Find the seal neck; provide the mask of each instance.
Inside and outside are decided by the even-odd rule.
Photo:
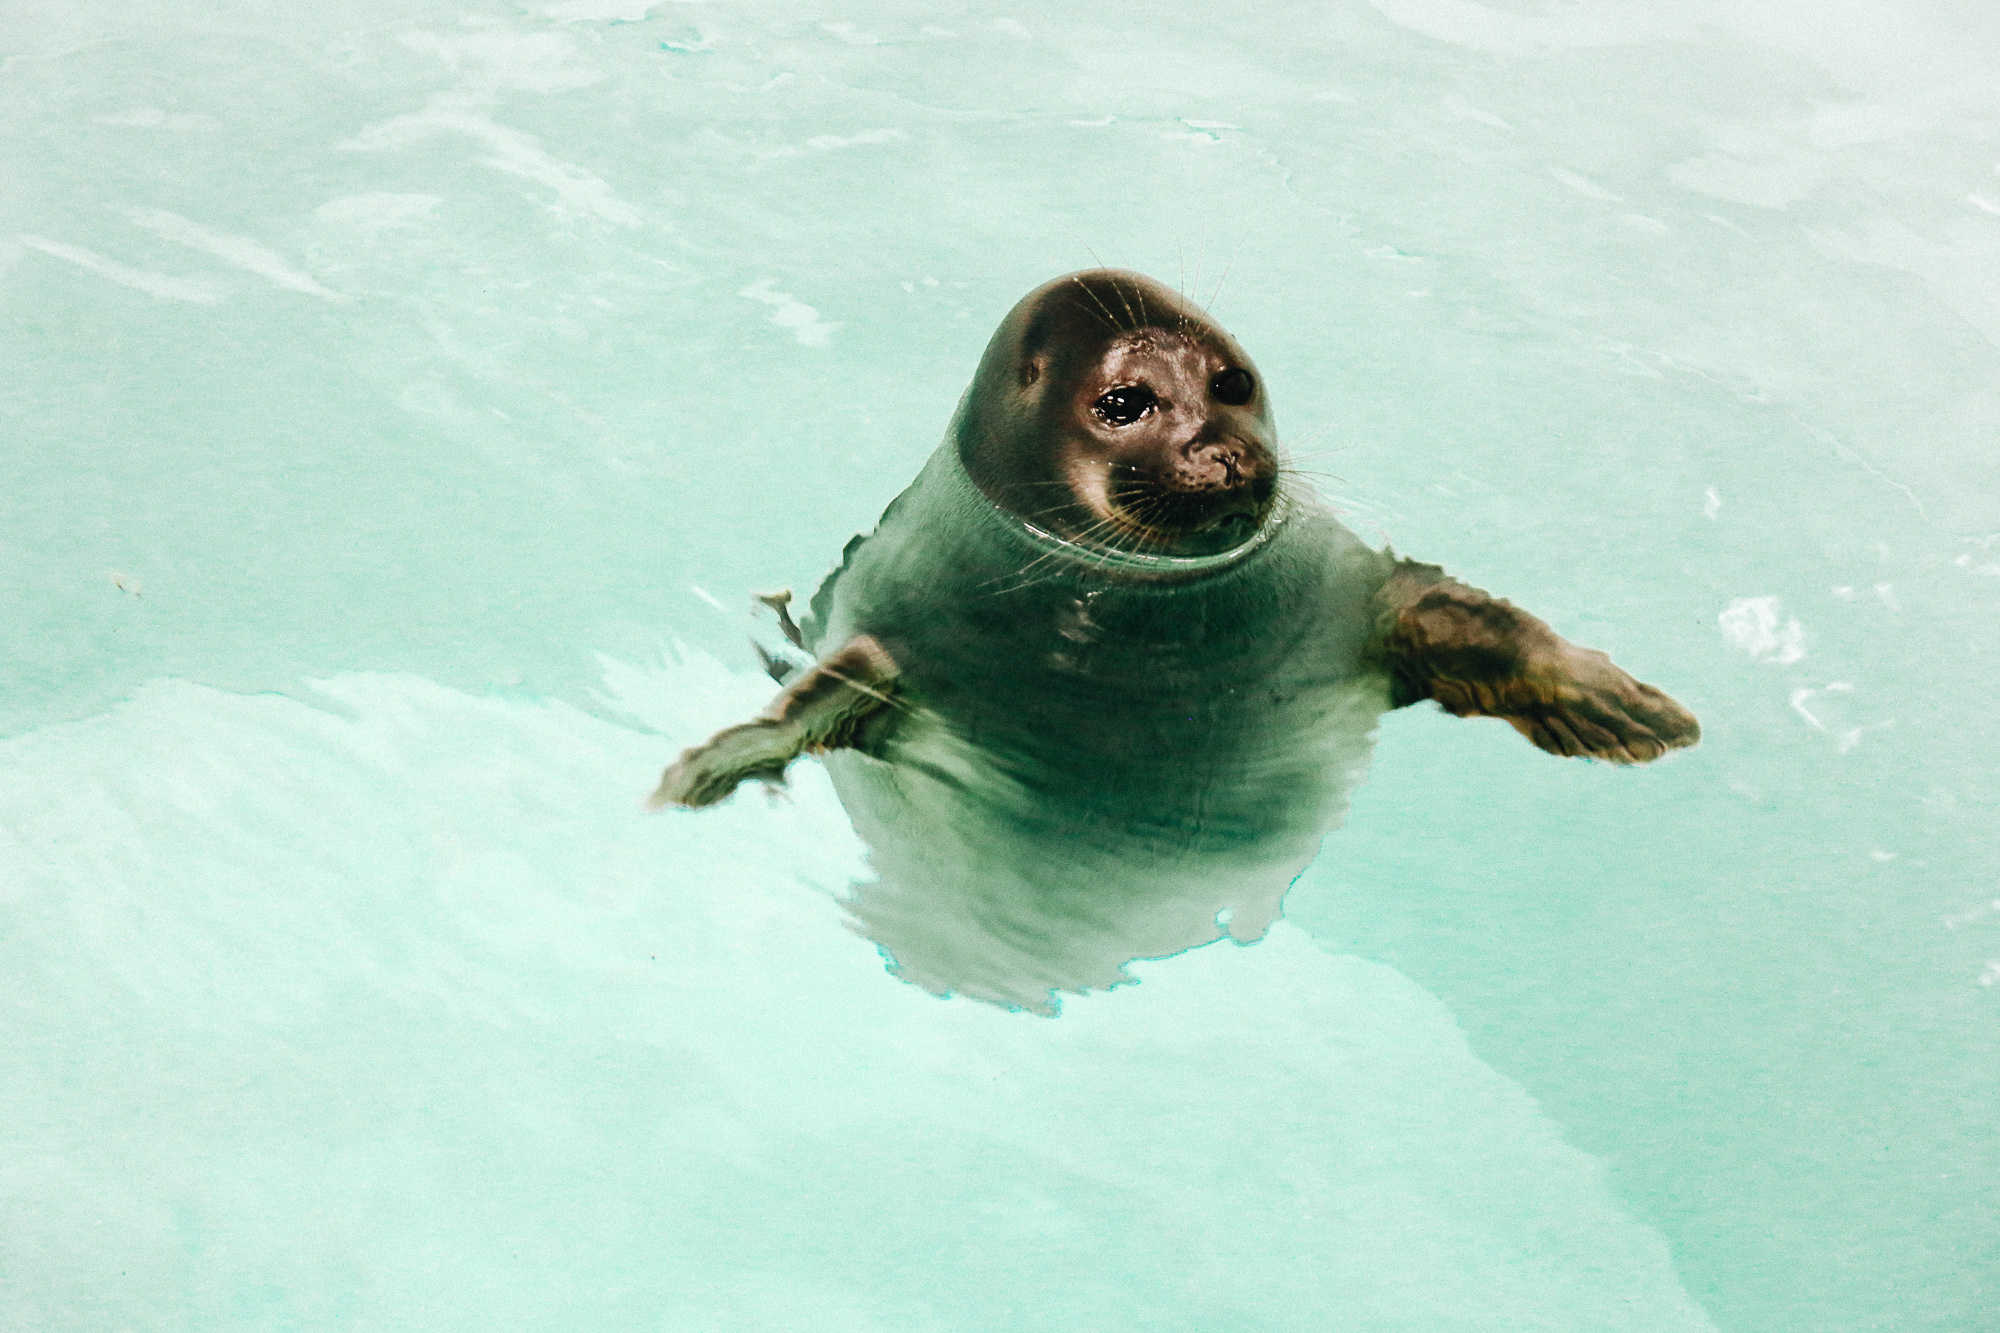
[[[1151,575],[1175,581],[1233,567],[1266,545],[1290,516],[1293,506],[1289,496],[1281,491],[1265,520],[1246,541],[1223,551],[1194,556],[1153,553],[1073,540],[1048,531],[1003,509],[982,494],[981,498],[1005,520],[1018,527],[1027,538],[1045,552],[1081,565],[1128,573]]]
[[[1033,559],[1077,573],[1096,572],[1117,578],[1153,582],[1177,583],[1205,577],[1235,567],[1265,548],[1297,512],[1297,501],[1282,488],[1268,516],[1255,532],[1242,543],[1223,551],[1199,555],[1177,555],[1139,551],[1063,537],[1016,514],[991,499],[971,478],[962,461],[955,432],[949,434],[929,466],[954,503],[951,507],[977,515],[978,526],[1007,535],[1013,543],[1027,548]]]

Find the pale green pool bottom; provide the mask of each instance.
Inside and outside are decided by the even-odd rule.
[[[1723,1333],[1970,1333],[1990,1322],[2000,1270],[2000,709],[2000,290],[2000,28],[1971,0],[1334,1],[1220,14],[1215,6],[826,7],[815,0],[352,0],[312,9],[162,1],[48,7],[0,20],[0,498],[0,1326],[32,1330],[640,1330],[1407,1331],[1717,1327]],[[866,867],[812,766],[788,806],[748,796],[709,820],[645,819],[636,806],[679,745],[759,708],[749,594],[812,585],[930,454],[995,320],[1026,291],[1091,254],[1195,291],[1259,362],[1288,445],[1352,528],[1522,603],[1694,708],[1703,745],[1638,773],[1550,760],[1499,724],[1392,713],[1346,823],[1294,889],[1273,939],[1140,966],[1141,984],[1072,1003],[1054,1023],[927,997],[889,977],[834,901]]]

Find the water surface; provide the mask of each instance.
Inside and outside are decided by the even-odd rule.
[[[486,6],[362,2],[306,14],[244,4],[44,7],[0,25],[0,121],[12,183],[0,201],[0,554],[1,785],[0,1301],[21,1328],[1300,1329],[1972,1329],[1992,1306],[2000,892],[1992,664],[2000,650],[1999,31],[1979,6],[1425,1],[1103,12],[581,0]],[[1103,259],[1197,291],[1264,368],[1284,435],[1357,531],[1519,601],[1696,709],[1704,745],[1638,772],[1550,760],[1501,727],[1410,709],[1385,721],[1370,779],[1266,941],[1136,966],[1140,984],[1070,1002],[1056,1021],[930,996],[890,978],[836,901],[867,868],[822,773],[703,817],[644,818],[636,808],[666,758],[769,696],[745,639],[752,591],[809,586],[929,455],[995,321],[1040,280]]]

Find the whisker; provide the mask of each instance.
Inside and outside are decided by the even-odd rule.
[[[1087,563],[1102,564],[1102,559],[1094,559],[1087,546],[1098,534],[1116,526],[1116,520],[1107,518],[1094,523],[1073,537],[1064,539],[1072,548],[1069,554],[1080,555]],[[995,583],[1025,575],[1064,552],[1060,548],[1045,553],[1012,573],[988,581]],[[1021,590],[1056,576],[1057,570],[1044,578],[997,589],[987,596],[997,596]]]
[[[1301,447],[1324,438],[1339,423],[1327,423],[1307,433],[1296,441],[1288,441],[1277,451],[1288,461],[1297,461],[1301,459],[1321,456],[1328,453],[1349,451],[1355,447],[1352,443],[1337,445],[1314,451],[1309,454],[1300,452]]]
[[[1176,291],[1182,302],[1177,308],[1177,334],[1184,336],[1186,324],[1186,264],[1183,240],[1177,231],[1176,239],[1179,270],[1179,280]]]
[[[1103,269],[1105,265],[1092,246],[1061,217],[1051,214],[1050,216],[1072,236],[1089,254],[1098,268]]]
[[[1282,449],[1281,454],[1286,461],[1304,461],[1343,452],[1351,452],[1356,446],[1349,444],[1343,445],[1331,446],[1306,453],[1300,453],[1288,448]]]
[[[1097,268],[1101,270],[1107,269],[1101,258],[1092,246],[1064,220],[1059,217],[1054,218],[1090,255]],[[1105,304],[1097,297],[1096,293],[1082,283],[1080,279],[1071,278],[1095,300],[1115,331],[1124,331],[1124,326],[1121,326]],[[1127,312],[1129,318],[1130,312],[1128,305]],[[1113,284],[1115,290],[1116,284],[1114,279]]]
[[[1024,519],[1037,518],[1045,515],[1082,507],[1079,501],[1068,501],[1063,503],[1027,513],[1019,513],[1015,516]]]
[[[1060,550],[1051,550],[1013,572],[987,581],[989,583],[998,583],[1024,574],[1059,554]],[[1108,522],[1101,522],[1087,529],[1074,540],[1080,541],[1093,534],[1102,527],[1108,526]],[[1009,589],[1001,589],[990,595],[997,595]]]
[[[1115,321],[1111,319],[1108,313],[1101,315],[1079,302],[1075,302],[1073,307],[1104,324],[1114,332],[1121,331]],[[1085,288],[1086,294],[1092,295],[1094,300],[1094,295]],[[1100,309],[1102,308],[1102,302],[1098,302]]]
[[[1108,324],[1114,331],[1123,332],[1122,328],[1108,307],[1091,287],[1084,283],[1081,278],[1072,276],[1071,281],[1088,295],[1103,313]]]
[[[1192,292],[1192,298],[1197,305],[1201,305],[1199,294],[1201,283],[1201,268],[1205,258],[1208,217],[1204,212],[1201,218],[1201,227]],[[1206,314],[1207,309],[1206,305],[1201,306]]]
[[[1252,223],[1245,231],[1216,285],[1205,308],[1211,308],[1216,301],[1236,259],[1242,250],[1254,228]]]
[[[1071,499],[1030,511],[1016,511],[1016,516],[1022,519],[1037,519],[1045,516],[1084,508],[1081,501]]]
[[[1111,284],[1113,291],[1119,296],[1128,318],[1132,322],[1128,327],[1134,328],[1139,327],[1139,321],[1133,310],[1121,284],[1107,270],[1107,279]]]

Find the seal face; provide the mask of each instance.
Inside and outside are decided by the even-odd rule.
[[[1124,965],[1228,937],[1258,940],[1364,776],[1380,715],[1429,698],[1456,716],[1497,716],[1551,753],[1644,763],[1698,739],[1698,723],[1674,701],[1515,607],[1426,566],[1366,547],[1303,487],[1286,486],[1263,377],[1231,338],[1169,289],[1135,274],[1099,269],[1054,280],[1019,302],[993,335],[942,445],[869,536],[854,539],[789,638],[819,656],[762,714],[686,751],[664,775],[652,803],[709,806],[750,778],[776,783],[800,753],[819,753],[880,877],[857,888],[848,909],[903,978],[929,989],[1052,1014],[1056,995],[1129,982]]]
[[[995,504],[1068,541],[1126,552],[1187,556],[1218,554],[1246,542],[1270,518],[1278,492],[1278,454],[1268,398],[1250,358],[1200,310],[1175,292],[1139,274],[1106,270],[1059,278],[1027,296],[996,332],[980,365],[955,431],[961,461],[974,482]]]

